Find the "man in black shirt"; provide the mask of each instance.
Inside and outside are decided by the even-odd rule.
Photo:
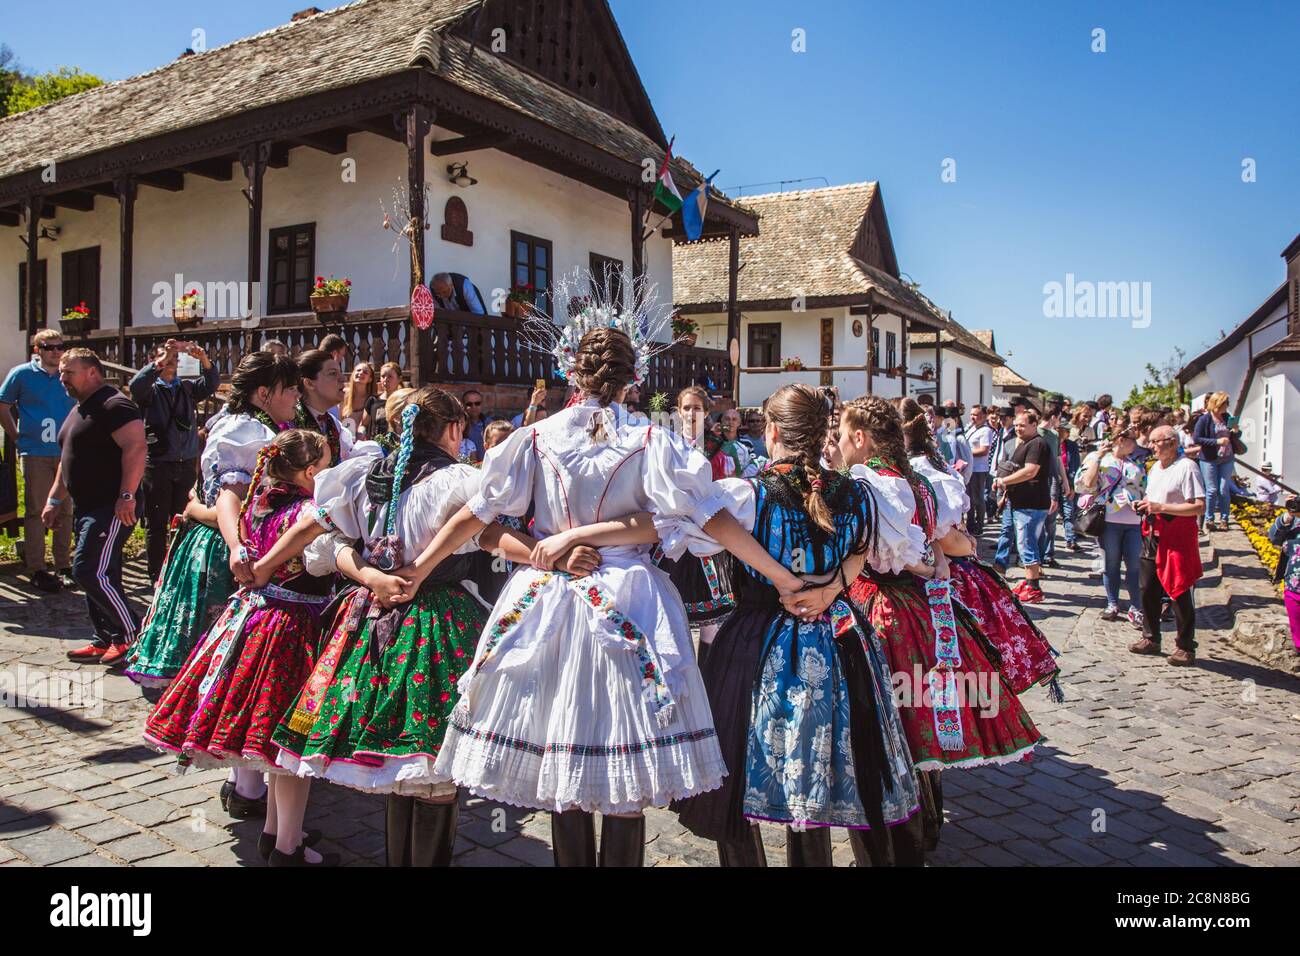
[[[1041,540],[1043,528],[1051,502],[1051,485],[1053,466],[1051,448],[1038,432],[1039,416],[1033,410],[1023,410],[1015,417],[1015,427],[1018,443],[1010,459],[1013,470],[1008,474],[995,480],[994,486],[1005,490],[1015,532],[1016,545],[1027,577],[1014,591],[1023,603],[1040,603],[1043,598],[1039,580],[1041,573]]]
[[[65,494],[72,497],[77,542],[73,560],[73,575],[84,590],[96,637],[90,645],[67,653],[70,660],[118,665],[124,663],[127,647],[136,635],[140,622],[128,603],[121,582],[122,547],[135,521],[135,496],[143,475],[147,454],[145,430],[139,410],[131,400],[105,383],[99,358],[91,349],[75,348],[65,352],[60,362],[60,379],[68,393],[78,402],[59,430],[61,457],[53,488],[42,513],[42,521],[52,525]]]

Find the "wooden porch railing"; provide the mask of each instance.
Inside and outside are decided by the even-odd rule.
[[[530,386],[539,378],[560,386],[551,357],[528,348],[519,320],[439,309],[432,330],[436,336],[426,368],[419,368],[416,330],[411,326],[408,307],[351,311],[341,321],[319,322],[313,313],[263,317],[255,328],[246,328],[239,319],[206,320],[192,330],[180,331],[172,324],[128,328],[121,342],[116,329],[94,330],[82,336],[67,336],[68,343],[89,346],[108,362],[138,370],[148,361],[155,347],[171,337],[199,343],[216,365],[224,382],[228,382],[243,355],[259,348],[266,339],[280,339],[293,354],[309,349],[330,333],[341,334],[353,350],[348,366],[365,360],[376,367],[390,360],[399,363],[408,379],[422,384],[452,382]],[[731,376],[726,351],[677,345],[653,358],[641,401],[663,391],[671,396],[687,385],[700,384],[712,391],[725,391]]]

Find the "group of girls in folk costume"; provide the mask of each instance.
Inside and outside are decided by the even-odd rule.
[[[179,672],[196,643],[223,608],[236,586],[233,570],[239,563],[238,512],[259,453],[294,416],[299,398],[299,373],[292,359],[258,351],[244,357],[232,378],[232,394],[224,411],[209,423],[209,434],[202,454],[198,496],[188,504],[180,531],[172,543],[158,581],[155,597],[138,637],[129,653],[126,674],[146,686],[166,686]]]
[[[949,564],[953,594],[973,617],[1000,655],[1000,671],[1017,695],[1036,685],[1047,685],[1051,699],[1058,702],[1063,698],[1056,679],[1059,672],[1055,651],[1000,574],[976,555],[976,541],[966,530],[963,517],[971,505],[964,481],[940,455],[921,406],[913,399],[895,400],[903,424],[905,443],[913,469],[929,481],[936,498],[936,537]]]
[[[309,862],[301,828],[310,781],[277,772],[273,733],[308,674],[316,652],[320,612],[328,600],[331,578],[311,575],[298,559],[276,566],[266,582],[239,589],[146,721],[145,740],[159,749],[179,754],[183,763],[199,766],[236,766],[259,773],[272,770],[261,851],[273,867]],[[316,479],[331,463],[331,450],[324,435],[294,428],[280,433],[260,451],[239,519],[241,560],[268,551],[304,511],[311,512]]]
[[[754,479],[721,479],[724,506],[782,570],[776,577],[740,557],[737,569],[737,609],[727,618],[701,663],[728,774],[721,788],[676,803],[681,822],[696,834],[716,841],[722,865],[766,865],[755,819],[787,823],[787,860],[790,865],[830,865],[830,827],[848,827],[855,854],[863,865],[883,857],[887,829],[911,818],[918,809],[917,787],[884,656],[869,625],[841,593],[865,560],[879,562],[908,547],[907,516],[883,514],[898,503],[879,499],[868,484],[821,467],[820,456],[833,406],[826,394],[808,386],[794,385],[779,389],[764,405],[772,465]],[[665,544],[669,550],[716,551],[720,544],[691,530]],[[820,585],[811,591],[788,569],[798,567]],[[919,541],[911,545],[919,559]]]
[[[322,350],[308,350],[294,360],[264,352],[252,353],[242,361],[232,380],[233,395],[225,410],[209,422],[209,434],[201,460],[200,492],[187,507],[182,528],[172,544],[157,585],[155,599],[128,658],[127,675],[147,686],[165,686],[176,676],[201,635],[207,630],[237,585],[251,580],[246,563],[239,560],[235,516],[238,510],[237,490],[248,482],[258,452],[283,428],[296,427],[318,432],[327,439],[333,464],[359,453],[379,454],[375,443],[355,443],[330,410],[342,393],[338,363]],[[222,506],[222,488],[229,489]]]
[[[637,376],[638,357],[627,333],[601,326],[585,333],[573,351],[569,380],[580,390],[580,401],[537,424],[519,429],[486,456],[478,490],[411,566],[399,572],[417,586],[446,556],[501,517],[533,513],[533,532],[542,540],[533,553],[533,566],[517,569],[490,613],[471,666],[459,683],[460,694],[433,771],[478,795],[523,807],[550,810],[555,858],[560,865],[596,865],[598,857],[592,813],[604,814],[598,859],[605,866],[641,865],[644,846],[644,808],[716,788],[726,773],[681,599],[649,554],[660,532],[676,523],[701,522],[734,553],[776,575],[784,572],[725,510],[706,460],[671,433],[655,425],[632,425],[619,399]],[[554,557],[579,544],[600,545],[599,566],[582,579],[550,565]]]
[[[960,524],[965,488],[938,456],[907,405],[911,458],[898,408],[874,397],[848,403],[827,445],[834,406],[826,390],[786,385],[764,403],[772,464],[755,477],[715,479],[702,420],[707,395],[687,388],[677,400],[683,435],[629,416],[620,399],[644,374],[648,352],[638,320],[580,306],[553,353],[577,395],[568,408],[533,425],[493,434],[481,469],[457,461],[467,421],[458,400],[434,386],[389,396],[385,416],[396,442],[387,457],[349,456],[347,433],[327,411],[339,375],[333,361],[308,352],[295,365],[260,352],[241,363],[229,409],[214,425],[204,457],[204,501],[216,523],[189,525],[168,560],[194,569],[200,539],[240,587],[210,629],[195,618],[221,598],[211,578],[181,594],[185,613],[159,599],[153,617],[186,623],[177,645],[198,643],[146,723],[145,739],[189,763],[238,767],[237,804],[265,771],[272,778],[261,851],[277,867],[326,863],[301,828],[312,779],[385,795],[389,865],[449,865],[461,792],[550,813],[557,865],[638,866],[644,861],[645,807],[671,805],[692,832],[716,842],[722,865],[766,865],[758,820],[786,824],[789,865],[830,865],[830,828],[845,828],[859,865],[920,865],[943,820],[939,769],[1020,760],[1040,737],[1015,695],[1056,675],[1053,653],[999,577],[978,561]],[[702,624],[698,662],[691,643],[690,622]],[[834,447],[843,471],[821,462],[825,447]],[[593,814],[604,816],[598,850]]]
[[[914,769],[919,773],[922,812],[905,826],[891,829],[888,856],[898,865],[920,865],[926,850],[935,847],[943,817],[940,770],[1018,761],[1031,752],[1041,737],[999,667],[1001,657],[974,617],[953,595],[950,564],[940,537],[939,496],[930,480],[914,468],[908,457],[899,410],[882,398],[868,397],[847,402],[840,415],[838,449],[851,474],[871,483],[883,497],[901,502],[925,537],[926,553],[922,561],[886,569],[869,565],[849,589],[850,598],[876,631],[887,653]]]
[[[497,524],[463,546],[398,604],[391,600],[411,581],[392,574],[432,541],[436,532],[478,488],[479,470],[456,459],[467,420],[458,399],[437,388],[426,387],[411,394],[409,404],[387,422],[401,434],[397,454],[375,463],[348,463],[326,475],[317,487],[315,513],[281,543],[281,552],[293,552],[309,539],[307,562],[314,570],[338,570],[353,582],[337,595],[331,625],[324,630],[318,662],[275,732],[280,764],[298,776],[323,779],[362,791],[387,793],[387,853],[389,866],[449,865],[454,844],[458,811],[456,785],[434,775],[434,763],[442,746],[450,713],[482,628],[485,610],[474,597],[472,553],[481,545],[527,562],[535,541]],[[267,568],[276,565],[278,552],[263,559]]]
[[[666,572],[682,598],[690,623],[699,627],[699,637],[702,655],[712,642],[720,624],[735,606],[732,578],[732,563],[729,555],[721,553],[703,557],[686,555],[678,559],[660,556],[658,566]],[[680,437],[692,448],[692,452],[710,460],[720,447],[720,440],[708,433],[706,416],[709,403],[707,392],[699,386],[690,386],[679,392],[676,409],[681,425]]]

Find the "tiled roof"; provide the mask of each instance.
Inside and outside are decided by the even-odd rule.
[[[626,161],[640,164],[645,157],[662,158],[663,147],[642,131],[479,47],[471,58],[468,43],[446,30],[484,0],[360,0],[197,54],[185,56],[149,72],[101,86],[44,106],[0,119],[0,180],[51,161],[61,162],[269,106],[395,74],[423,64],[453,84],[528,115]],[[689,163],[677,159],[673,172],[691,189],[703,178]]]
[[[949,316],[945,316],[947,324],[940,334],[942,345],[960,349],[995,366],[1004,365],[1006,361],[985,343],[978,335],[966,329]],[[913,349],[919,348],[934,347],[934,332],[922,332],[909,334],[909,347]],[[992,333],[986,331],[990,338]]]
[[[995,387],[1017,387],[1021,388],[1032,387],[1032,383],[1015,372],[1008,366],[1004,364],[993,368],[992,379]]]
[[[925,300],[898,279],[855,258],[850,252],[857,232],[879,190],[874,181],[817,189],[743,196],[741,202],[760,217],[760,235],[741,239],[740,256],[743,267],[738,276],[738,298],[741,303],[784,299],[863,295],[874,289],[920,315],[930,315],[933,311]],[[728,290],[728,242],[706,241],[675,245],[673,258],[674,300],[679,307],[725,302]]]

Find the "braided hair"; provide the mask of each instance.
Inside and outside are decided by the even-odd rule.
[[[924,410],[916,400],[909,397],[893,399],[893,402],[901,418],[906,450],[910,456],[922,455],[938,470],[947,472],[947,466],[935,443],[935,439]]]
[[[255,499],[264,479],[268,474],[274,479],[281,481],[291,481],[294,475],[319,462],[329,448],[326,438],[317,432],[300,429],[290,429],[280,433],[259,451],[254,470],[239,513],[240,537],[243,541],[247,513]]]
[[[581,390],[598,398],[602,407],[606,407],[615,401],[623,389],[635,380],[635,353],[629,337],[623,330],[602,326],[587,332],[580,341],[575,357],[573,381]]]
[[[834,411],[834,402],[829,392],[804,384],[790,384],[779,389],[764,402],[764,414],[780,431],[780,444],[799,455],[809,487],[804,499],[805,510],[815,525],[828,532],[834,532],[833,518],[823,495],[825,487],[820,461],[830,419]]]
[[[402,488],[402,481],[408,467],[415,439],[414,423],[420,412],[419,405],[413,402],[403,409],[401,415],[402,430],[400,443],[396,454],[391,495],[385,525],[385,534],[391,536],[395,534],[398,504]]]
[[[907,453],[902,421],[897,409],[890,401],[878,396],[866,396],[854,399],[846,403],[841,413],[841,427],[850,430],[861,430],[869,434],[877,450],[878,456],[889,466],[895,469],[908,483],[918,504],[927,539],[933,534],[933,507],[925,507],[926,502],[933,503],[933,493],[925,479],[912,469]]]

